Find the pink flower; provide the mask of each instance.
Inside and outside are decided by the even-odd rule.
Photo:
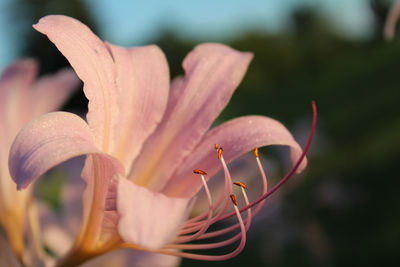
[[[35,81],[37,73],[37,62],[31,59],[17,61],[10,65],[2,74],[0,78],[0,170],[0,226],[4,229],[11,247],[18,257],[21,257],[24,249],[24,240],[27,208],[29,199],[31,196],[31,190],[21,191],[17,191],[8,171],[8,156],[11,145],[18,132],[24,127],[24,125],[34,118],[45,113],[56,110],[62,105],[76,87],[79,81],[74,72],[70,69],[63,70],[53,75],[45,76]]]
[[[226,211],[235,201],[229,170],[226,164],[255,147],[270,145],[286,145],[290,147],[292,160],[300,172],[306,165],[301,148],[284,126],[273,119],[261,116],[249,116],[237,118],[210,130],[210,126],[228,102],[233,92],[242,79],[252,58],[252,54],[239,52],[220,44],[205,44],[197,46],[184,60],[185,77],[178,77],[169,84],[169,71],[165,57],[157,46],[124,48],[103,42],[79,21],[63,16],[46,16],[33,27],[47,36],[67,58],[84,83],[84,91],[89,101],[87,122],[75,115],[63,112],[49,113],[32,122],[20,132],[12,148],[9,164],[11,174],[19,189],[23,189],[49,169],[65,160],[81,155],[88,155],[82,174],[87,186],[83,197],[84,213],[81,231],[71,251],[59,264],[63,266],[78,264],[90,258],[114,249],[124,247],[191,258],[209,260],[223,260],[237,255],[244,247],[246,231],[250,225],[251,217],[258,212],[260,205],[253,211],[247,209],[247,216],[244,222],[237,207],[232,214]],[[225,189],[214,204],[209,194],[209,210],[196,218],[187,219],[196,195],[203,186],[208,191],[206,180],[223,167],[225,173]],[[178,250],[212,248],[226,245],[241,239],[236,251],[222,256],[211,256],[182,252]],[[233,231],[239,228],[240,233],[225,242],[193,245],[188,242]],[[221,231],[206,232],[210,224],[236,214],[239,223]],[[267,193],[266,177],[259,162],[264,187],[265,197]],[[260,197],[257,203],[264,201]]]

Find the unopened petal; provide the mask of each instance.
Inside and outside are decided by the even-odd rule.
[[[228,102],[233,92],[242,80],[252,57],[252,53],[242,53],[222,44],[204,44],[198,46],[185,58],[183,65],[186,75],[183,81],[178,81],[172,99],[168,104],[166,112],[161,123],[152,136],[147,140],[140,156],[133,166],[130,178],[140,185],[144,185],[155,191],[162,189],[176,168],[181,164],[183,159],[190,153],[197,144]]]
[[[272,145],[282,145],[291,147],[291,156],[292,162],[295,162],[301,154],[302,150],[298,143],[294,139],[289,131],[279,122],[273,119],[262,116],[245,116],[227,122],[210,131],[192,153],[187,157],[182,165],[177,170],[168,184],[162,192],[168,195],[178,197],[190,197],[196,194],[202,186],[201,180],[197,176],[193,174],[192,170],[199,168],[207,171],[207,178],[209,178],[218,171],[222,167],[216,153],[214,145],[217,144],[224,149],[223,154],[224,159],[228,163],[243,154],[257,147]],[[300,167],[300,172],[307,165],[305,160]]]
[[[110,135],[118,116],[118,109],[116,106],[117,91],[115,84],[115,77],[116,75],[113,60],[105,45],[87,26],[72,18],[60,15],[51,15],[43,18],[34,26],[35,29],[44,34],[50,39],[69,61],[73,68],[84,83],[84,92],[89,101],[87,120],[94,134],[95,140],[104,152],[108,152],[112,146],[113,136]]]
[[[9,165],[10,173],[17,185],[18,190],[24,188],[51,168],[71,158],[81,155],[100,152],[95,145],[91,131],[85,121],[73,114],[65,112],[55,112],[46,114],[28,124],[17,136],[10,150]]]
[[[125,168],[128,173],[133,160],[136,158],[144,142],[153,131],[161,120],[167,104],[170,78],[168,65],[165,57],[162,51],[155,45],[140,47],[125,48],[109,44],[107,44],[112,54],[115,64],[117,72],[117,77],[116,82],[119,90],[118,97],[118,108],[121,110],[116,127],[114,129],[117,144],[112,154],[124,163]]]
[[[171,198],[159,193],[153,192],[143,187],[137,185],[121,176],[118,186],[118,195],[117,206],[120,217],[118,228],[119,233],[126,242],[137,245],[144,248],[153,249],[158,249],[171,242],[177,235],[187,218],[192,206],[192,199],[188,198]]]

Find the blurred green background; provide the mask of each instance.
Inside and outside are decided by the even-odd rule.
[[[312,119],[311,100],[316,100],[319,113],[316,136],[309,157],[309,165],[305,173],[291,181],[280,192],[280,198],[273,199],[248,233],[248,242],[244,251],[237,257],[227,262],[210,262],[208,266],[332,266],[371,266],[394,265],[399,260],[400,230],[400,202],[398,169],[400,157],[400,95],[398,75],[400,68],[400,41],[386,42],[382,39],[382,26],[391,1],[367,1],[374,19],[370,34],[364,38],[352,38],[337,31],[324,15],[310,5],[298,5],[289,16],[291,27],[289,31],[266,32],[254,29],[226,38],[223,42],[239,50],[253,52],[255,56],[247,74],[226,110],[221,114],[220,121],[247,114],[260,114],[272,117],[284,123],[293,133],[297,140],[304,145]],[[83,1],[33,1],[17,0],[8,6],[8,20],[17,24],[14,34],[23,41],[19,45],[18,56],[32,56],[41,60],[41,72],[48,73],[68,64],[63,57],[46,38],[30,29],[30,25],[46,14],[57,13],[70,15],[86,23],[97,33],[101,33],[101,25],[94,23],[100,20]],[[171,68],[171,77],[182,73],[181,64],[183,58],[197,43],[209,41],[206,35],[196,39],[181,35],[172,28],[166,27],[155,36],[143,43],[157,43],[166,54]],[[77,93],[64,109],[83,113],[86,107],[86,101],[82,93]],[[182,266],[203,266],[204,262],[184,260]],[[273,174],[272,181],[276,182],[287,167]]]

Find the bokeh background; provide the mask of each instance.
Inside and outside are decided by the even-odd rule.
[[[34,57],[40,60],[42,74],[51,72],[69,64],[49,41],[30,27],[41,17],[48,14],[66,14],[81,20],[103,39],[115,44],[129,46],[156,43],[164,50],[169,62],[172,76],[182,73],[181,62],[185,55],[198,43],[214,41],[222,42],[240,50],[253,52],[255,56],[247,74],[226,110],[220,115],[219,122],[242,115],[259,114],[270,116],[284,123],[303,146],[311,124],[311,100],[315,100],[319,109],[318,128],[309,157],[309,165],[306,172],[290,181],[267,205],[265,210],[248,233],[248,242],[244,251],[237,257],[227,262],[210,262],[208,266],[344,266],[371,266],[394,265],[399,261],[400,229],[400,185],[398,172],[400,156],[400,92],[399,87],[400,41],[385,42],[382,36],[382,26],[391,1],[365,0],[274,0],[236,1],[230,0],[172,1],[42,0],[0,0],[0,69],[17,57]],[[275,182],[289,169],[286,163],[278,165],[281,152],[265,148],[266,158],[277,155],[278,159],[267,161],[267,169],[274,169],[270,181]],[[82,93],[78,92],[63,109],[84,113],[87,103]],[[58,198],[45,192],[54,190],[42,190],[37,194],[50,203],[56,203]],[[181,266],[203,266],[204,262],[184,260]],[[57,183],[50,183],[49,188],[57,187]]]

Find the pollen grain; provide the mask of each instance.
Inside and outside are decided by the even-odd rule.
[[[237,203],[236,196],[233,194],[231,194],[230,197],[232,201],[235,206],[238,206],[238,201]]]
[[[207,172],[200,169],[197,169],[193,170],[193,173],[203,175],[207,175],[208,173]]]
[[[246,183],[245,185],[243,182],[235,182],[232,184],[234,184],[241,187],[245,189],[247,189]]]

